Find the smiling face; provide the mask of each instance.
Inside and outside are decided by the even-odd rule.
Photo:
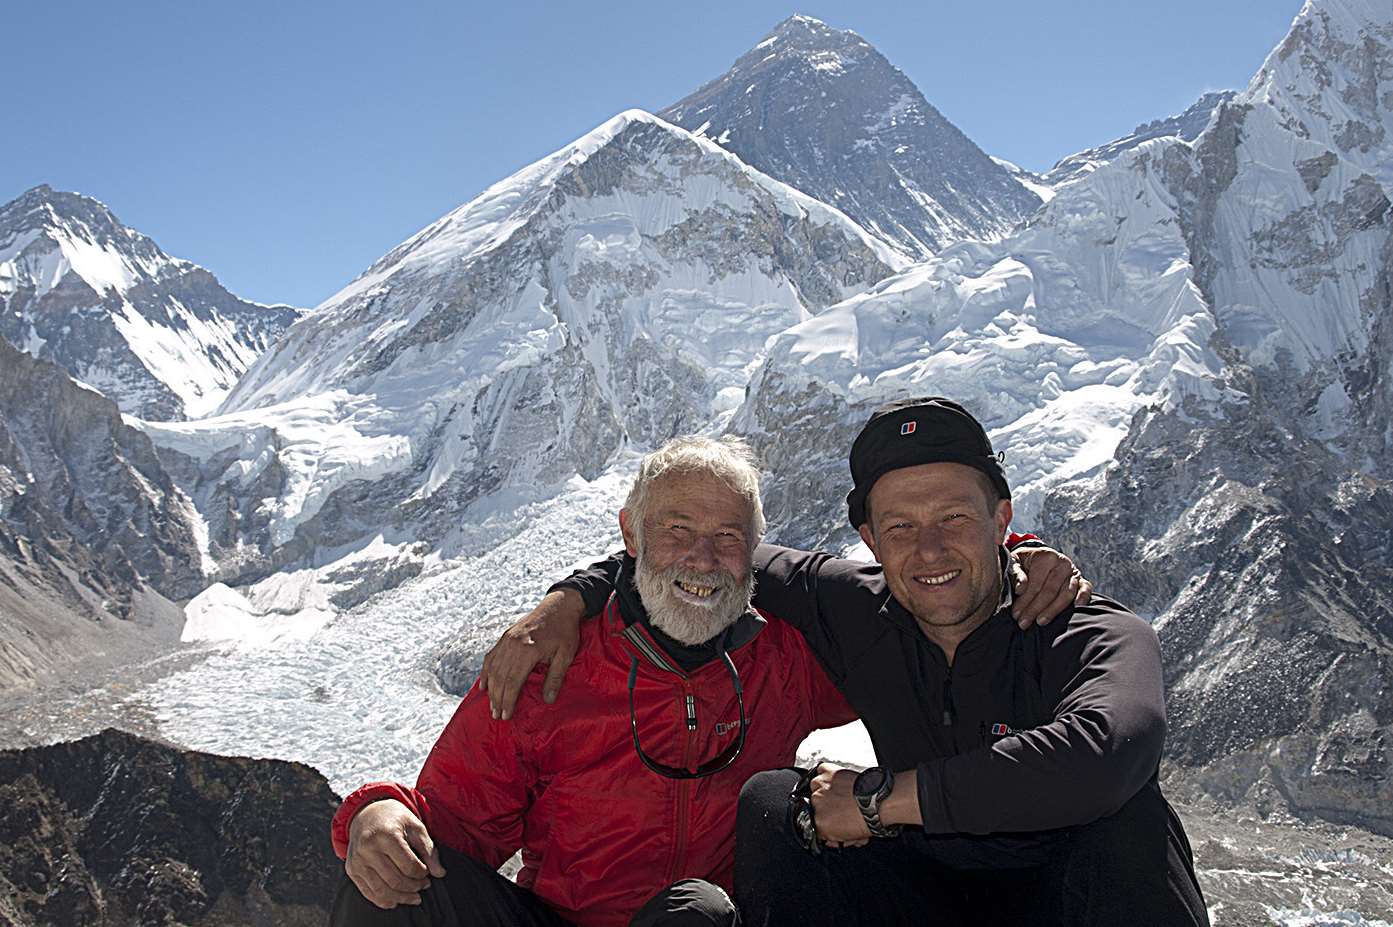
[[[915,617],[925,634],[945,647],[950,657],[958,642],[995,612],[1001,593],[1001,569],[997,553],[1012,515],[1008,500],[996,500],[987,478],[974,468],[956,463],[933,463],[893,470],[876,480],[868,496],[868,522],[860,527],[861,535],[883,567],[886,580],[894,597]]]
[[[642,524],[635,524],[628,509],[620,511],[621,530],[628,552],[637,559],[636,586],[653,625],[684,644],[699,644],[719,635],[748,609],[753,583],[751,560],[753,548],[751,503],[712,474],[674,472],[658,477],[649,490]]]

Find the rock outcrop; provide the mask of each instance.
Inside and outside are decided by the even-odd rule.
[[[202,927],[318,927],[324,923],[342,870],[329,845],[329,822],[339,801],[320,774],[300,764],[186,752],[113,729],[77,741],[0,753],[0,921],[15,927],[127,927],[175,924]]]

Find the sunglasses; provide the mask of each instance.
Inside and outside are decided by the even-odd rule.
[[[637,754],[646,767],[658,774],[667,778],[681,780],[701,778],[712,775],[729,767],[741,753],[745,744],[747,725],[741,683],[735,667],[728,653],[723,651],[721,656],[732,678],[739,709],[739,737],[712,759],[692,769],[665,765],[651,758],[641,747],[635,710],[635,689],[639,660],[638,656],[633,656],[628,681],[628,689],[632,739]],[[694,695],[686,695],[685,700],[687,730],[695,731],[697,724]]]

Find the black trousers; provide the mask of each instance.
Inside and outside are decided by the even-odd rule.
[[[776,770],[752,776],[742,792],[737,819],[735,899],[747,927],[835,927],[906,925],[1036,925],[1046,927],[1208,927],[1208,917],[1194,873],[1190,849],[1174,813],[1154,786],[1148,786],[1117,814],[1085,826],[1043,835],[1032,845],[1019,838],[997,842],[969,837],[930,837],[908,828],[897,838],[874,839],[863,848],[825,849],[816,856],[797,843],[787,822],[788,797],[797,780],[797,770]]]
[[[330,916],[330,927],[570,927],[570,923],[547,906],[540,898],[477,861],[437,843],[446,875],[441,879],[431,879],[431,884],[422,894],[422,905],[399,905],[385,911],[364,898],[351,880],[344,876]],[[678,882],[660,891],[637,912],[630,923],[631,927],[738,927],[740,920],[733,904],[721,888],[701,880],[691,879]]]

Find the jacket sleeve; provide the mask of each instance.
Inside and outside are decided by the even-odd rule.
[[[587,617],[594,617],[602,613],[610,595],[614,591],[623,559],[623,551],[618,551],[607,558],[593,563],[584,568],[573,572],[547,589],[548,593],[563,589],[571,589],[581,594],[585,604],[585,613]]]
[[[1058,693],[1051,722],[1003,737],[992,746],[920,764],[917,768],[918,798],[925,831],[931,834],[1037,831],[1087,823],[1116,812],[1157,773],[1165,734],[1165,713],[1159,641],[1151,627],[1116,603],[1096,596],[1093,604],[1073,611],[1067,628],[1048,645],[1042,681],[1046,696]]]
[[[517,725],[491,720],[486,696],[475,683],[428,755],[414,789],[392,783],[372,783],[349,794],[332,820],[333,847],[340,858],[346,858],[349,826],[354,815],[368,802],[390,797],[402,802],[422,820],[432,838],[496,869],[521,846],[524,813],[535,798],[536,777],[520,743],[526,736]]]
[[[850,705],[839,689],[835,686],[801,635],[791,634],[792,642],[789,648],[789,661],[797,668],[805,693],[803,704],[807,707],[809,728],[820,729],[837,727],[858,719],[859,715]]]

